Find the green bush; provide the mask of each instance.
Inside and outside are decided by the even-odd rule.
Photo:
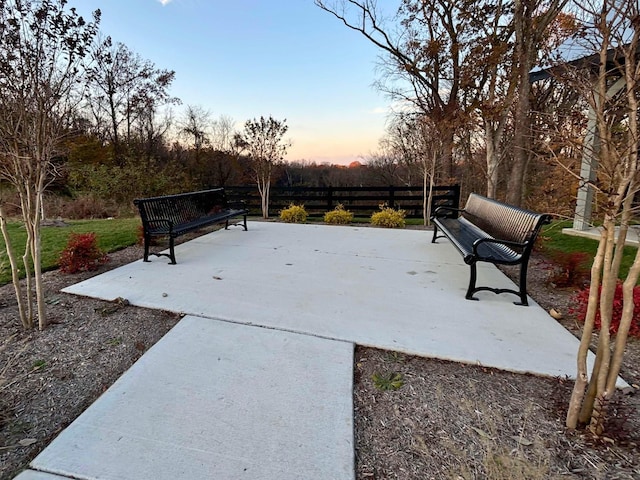
[[[324,222],[328,224],[332,224],[343,225],[351,223],[353,219],[353,213],[347,210],[345,210],[342,204],[338,204],[333,211],[326,212],[324,216]]]
[[[396,210],[392,208],[381,205],[380,207],[381,211],[373,213],[371,217],[371,225],[389,228],[404,228],[406,211],[401,209]]]
[[[304,223],[306,220],[308,215],[303,205],[297,205],[291,204],[289,207],[280,211],[280,219],[287,223]]]

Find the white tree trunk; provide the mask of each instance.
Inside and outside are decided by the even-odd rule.
[[[25,300],[23,296],[19,275],[18,263],[9,234],[7,226],[6,217],[2,206],[0,204],[0,226],[5,244],[5,251],[10,264],[13,284],[18,306],[20,321],[25,329],[29,329],[33,327],[32,317],[27,316],[27,312],[25,310]]]

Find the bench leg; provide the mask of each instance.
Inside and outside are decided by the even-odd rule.
[[[472,263],[470,266],[470,277],[468,289],[465,298],[469,300],[479,300],[473,296],[476,288],[477,272],[476,263]]]
[[[243,217],[243,222],[241,223],[235,223],[232,225],[239,225],[243,227],[244,231],[247,231],[247,217],[245,214]],[[225,230],[227,230],[229,226],[229,219],[226,219],[225,222]]]
[[[465,298],[469,300],[477,300],[479,299],[473,296],[476,292],[483,291],[489,291],[497,294],[508,293],[517,295],[521,298],[519,302],[514,302],[515,305],[524,306],[528,306],[528,301],[526,289],[527,269],[527,265],[525,264],[521,265],[519,287],[517,291],[511,289],[491,288],[493,287],[484,286],[476,287],[477,277],[477,272],[476,263],[472,263],[470,266],[470,277],[468,289]]]
[[[526,285],[527,281],[527,262],[520,265],[519,293],[520,298],[520,302],[513,302],[517,305],[528,306],[528,302]]]
[[[148,235],[144,235],[144,256],[143,261],[146,262],[150,262],[149,258],[148,260],[149,254],[149,248],[151,240],[150,236]]]
[[[436,243],[436,240],[439,238],[446,238],[447,236],[446,234],[442,234],[438,235],[438,227],[436,223],[433,223],[433,235],[431,243]]]
[[[174,237],[170,237],[169,240],[170,252],[169,257],[171,261],[168,263],[174,265],[176,264],[174,246]]]

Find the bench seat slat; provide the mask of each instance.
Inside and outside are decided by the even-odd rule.
[[[495,239],[475,225],[464,218],[456,219],[445,218],[439,220],[441,227],[447,230],[452,235],[448,238],[460,252],[466,264],[470,264],[477,260],[478,256],[485,261],[502,264],[516,264],[522,259],[522,253],[502,244],[490,243],[481,243],[477,249],[478,255],[474,255],[474,243],[480,239]]]
[[[154,223],[152,220],[149,230],[151,234],[158,236],[172,235],[176,237],[197,229],[208,226],[213,223],[217,223],[233,217],[239,216],[244,214],[245,210],[229,210],[220,213],[203,217],[188,221],[185,220],[178,223],[171,221],[171,224],[163,222]]]

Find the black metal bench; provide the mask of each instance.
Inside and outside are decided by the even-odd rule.
[[[438,238],[447,237],[463,256],[464,262],[471,267],[469,284],[465,299],[478,300],[472,295],[479,291],[491,291],[497,294],[504,293],[512,293],[519,296],[520,300],[517,305],[528,305],[526,284],[528,263],[535,240],[542,226],[552,221],[549,214],[539,214],[512,206],[475,194],[471,194],[464,209],[453,209],[449,207],[438,207],[431,219],[434,225],[433,244]],[[486,262],[505,265],[520,265],[519,290],[493,288],[484,286],[476,287],[477,271],[476,266],[477,262]]]
[[[243,222],[234,223],[231,225],[241,225],[246,232],[247,228],[246,218],[249,211],[241,204],[235,205],[229,205],[223,187],[209,190],[170,195],[139,199],[134,200],[134,204],[138,207],[142,222],[144,241],[144,261],[148,262],[150,244],[152,237],[169,237],[170,254],[158,253],[151,253],[156,256],[165,256],[171,259],[170,264],[176,264],[174,248],[174,242],[175,238],[195,230],[217,223],[225,222],[225,230],[230,226],[229,220],[235,217],[243,216]]]

